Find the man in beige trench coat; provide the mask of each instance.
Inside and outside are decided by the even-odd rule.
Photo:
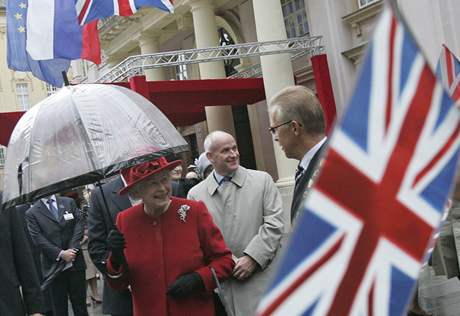
[[[190,190],[188,198],[196,200],[201,200],[205,203],[215,222],[222,231],[225,241],[234,255],[236,263],[233,273],[233,277],[222,284],[226,306],[234,316],[249,316],[254,315],[260,299],[273,272],[273,260],[279,251],[280,243],[282,237],[287,216],[283,213],[281,197],[269,173],[243,168],[239,163],[239,154],[235,140],[231,135],[221,131],[215,131],[206,137],[204,145],[207,156],[214,168],[213,172],[203,181]]]

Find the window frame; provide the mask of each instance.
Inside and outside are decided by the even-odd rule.
[[[5,164],[6,154],[6,148],[7,147],[0,145],[0,168],[3,168]]]
[[[45,82],[46,88],[47,96],[49,96],[56,93],[58,90],[58,88],[51,85],[52,84],[46,83]]]
[[[286,29],[286,34],[288,38],[291,38],[307,36],[310,34],[310,28],[304,0],[281,0],[281,5],[282,9],[283,19]],[[302,24],[298,22],[300,16],[302,20]]]
[[[30,107],[30,101],[29,84],[26,82],[17,82],[15,85],[16,98],[17,98],[18,105],[22,110],[27,111]]]
[[[360,9],[372,4],[376,2],[380,0],[357,0],[358,8]],[[363,4],[360,2],[365,1],[365,3]]]

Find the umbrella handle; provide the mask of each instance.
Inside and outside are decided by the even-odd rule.
[[[112,219],[112,217],[110,213],[107,201],[104,193],[102,189],[102,185],[99,180],[98,182],[97,180],[97,186],[98,186],[102,196],[104,207],[110,223],[111,229],[110,227],[109,231],[112,229],[117,229]],[[124,257],[123,255],[121,264],[124,266],[126,271],[128,271],[128,265],[125,256]]]
[[[102,185],[100,181],[97,181],[97,185],[101,193],[104,206],[106,214],[108,217],[108,218],[110,225],[110,229],[114,229],[116,228],[110,212],[106,198],[103,190],[102,189]]]

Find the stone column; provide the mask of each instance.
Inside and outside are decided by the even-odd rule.
[[[140,48],[141,54],[150,54],[159,52],[159,36],[148,32],[141,32],[138,42]],[[166,80],[165,72],[163,68],[157,68],[153,69],[149,69],[144,71],[147,81],[157,81]]]
[[[257,36],[258,42],[277,40],[283,40],[287,38],[281,6],[280,0],[253,0],[253,4]],[[282,89],[295,84],[293,72],[289,54],[272,55],[261,56],[261,65],[267,104],[272,97]],[[288,159],[285,156],[279,145],[275,142],[274,147],[278,176],[277,185],[281,194],[286,217],[289,217],[289,212],[293,193],[295,168],[298,163],[296,160]],[[291,230],[287,226],[286,231]],[[288,219],[287,223],[291,222]]]
[[[287,38],[280,1],[278,0],[253,0],[254,11],[257,35],[258,42],[278,40],[283,40]],[[267,102],[279,91],[284,88],[295,84],[293,72],[289,54],[272,55],[261,56],[261,65]],[[293,175],[298,161],[287,159],[279,146],[275,143],[275,156],[279,178],[278,182],[280,189],[287,187],[292,191]]]
[[[212,0],[190,0],[189,2],[193,18],[194,30],[196,45],[197,48],[215,47],[220,45],[217,30],[217,26],[215,20],[214,5]],[[205,108],[209,133],[216,130],[223,130],[235,136],[232,111],[230,106],[214,106]],[[203,63],[199,63],[200,75],[201,79],[213,79],[226,78],[224,65],[222,61],[217,62]]]

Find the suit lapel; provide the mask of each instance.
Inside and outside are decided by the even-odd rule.
[[[305,173],[306,173],[307,178],[310,179],[312,176],[317,167],[319,161],[325,148],[326,148],[328,142],[326,140],[323,144],[315,154],[309,164]]]
[[[327,144],[327,140],[319,149],[312,158],[307,168],[300,177],[295,183],[294,192],[294,197],[291,206],[291,221],[293,221],[298,211],[299,206],[303,199],[303,195],[308,183],[316,169],[319,160]]]
[[[37,206],[38,207],[38,211],[43,215],[47,217],[57,223],[59,223],[58,221],[47,207],[43,202],[41,199]]]
[[[206,184],[207,190],[210,196],[213,196],[214,194],[217,190],[219,186],[219,185],[215,179],[214,172],[213,170],[213,173],[208,176],[204,181],[206,181]]]

